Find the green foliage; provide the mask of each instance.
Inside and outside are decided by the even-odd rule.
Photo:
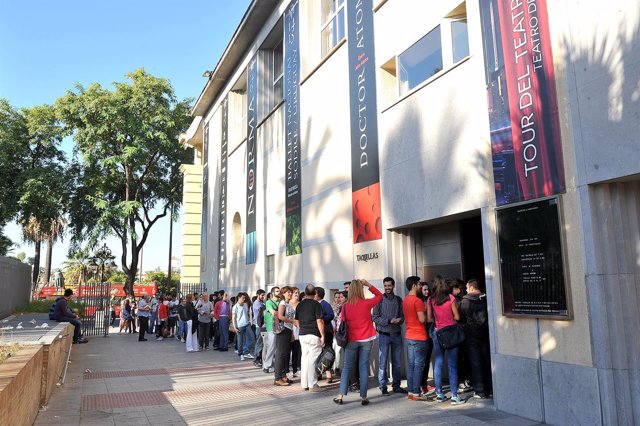
[[[124,272],[120,271],[114,271],[110,276],[108,280],[111,283],[122,283],[126,282],[127,278],[127,276]]]
[[[180,281],[180,277],[179,274],[172,273],[171,282],[170,284],[165,272],[159,271],[154,271],[152,272],[147,272],[146,275],[145,281],[150,282],[155,281],[158,285],[158,291],[163,294],[174,292],[176,288]]]
[[[121,265],[128,278],[129,290],[137,272],[139,254],[153,225],[182,201],[182,190],[180,165],[191,160],[193,153],[177,144],[179,134],[187,129],[189,122],[189,100],[178,101],[168,80],[155,77],[140,69],[126,75],[129,81],[114,83],[114,90],[109,90],[96,83],[86,87],[79,85],[56,102],[58,116],[73,135],[80,158],[72,166],[74,189],[70,199],[72,248],[88,242],[91,247],[106,235],[117,235],[122,242]]]
[[[293,215],[286,218],[286,227],[287,235],[292,235],[291,241],[287,241],[286,251],[286,255],[293,255],[302,253],[301,240],[301,230],[300,215]]]
[[[60,296],[56,296],[48,299],[34,300],[31,301],[25,305],[17,308],[13,312],[13,314],[43,313],[48,313],[52,304]],[[82,315],[84,312],[84,305],[72,299],[68,301],[68,306],[72,309],[78,309],[79,314]]]

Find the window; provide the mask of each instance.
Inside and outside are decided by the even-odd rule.
[[[451,30],[453,61],[454,64],[469,56],[469,48],[468,37],[467,22],[466,18],[461,20],[451,21]]]
[[[326,56],[345,36],[345,13],[344,0],[321,0],[321,53],[322,57]]]
[[[266,282],[268,285],[275,284],[275,255],[270,255],[266,256]]]
[[[283,63],[283,45],[282,40],[272,49],[272,57],[273,93],[273,101],[271,108],[275,107],[278,103],[282,101],[284,97],[284,87],[283,80],[284,82]]]
[[[405,94],[418,85],[443,69],[443,62],[440,25],[431,31],[398,56],[398,65],[400,72],[399,80],[401,96]]]

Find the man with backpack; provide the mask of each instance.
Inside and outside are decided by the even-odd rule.
[[[466,348],[467,356],[471,373],[472,385],[475,392],[473,397],[483,399],[489,397],[492,393],[491,370],[487,305],[486,294],[481,292],[478,280],[472,279],[466,283],[467,294],[463,298],[459,308],[460,316],[460,323],[463,324],[466,340]]]

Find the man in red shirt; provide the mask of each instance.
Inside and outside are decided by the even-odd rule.
[[[425,363],[427,348],[427,340],[428,338],[425,325],[426,319],[425,307],[423,301],[417,297],[418,292],[421,291],[420,281],[420,277],[415,276],[411,276],[406,279],[406,287],[409,292],[403,302],[403,309],[406,327],[405,332],[405,338],[407,345],[407,355],[408,359],[407,370],[408,399],[415,401],[425,401],[426,397],[420,393],[420,383]]]

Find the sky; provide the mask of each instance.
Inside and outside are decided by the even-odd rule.
[[[250,0],[55,0],[0,0],[0,97],[8,99],[12,106],[19,108],[52,103],[78,83],[86,87],[95,82],[112,89],[111,83],[124,81],[127,73],[141,67],[156,77],[167,78],[173,86],[178,99],[197,98],[206,83],[203,72],[214,68],[251,2]],[[142,268],[146,271],[158,268],[165,271],[168,265],[169,219],[164,217],[155,224],[145,245]],[[24,251],[27,256],[33,256],[34,247],[21,242],[20,229],[14,222],[5,228],[5,234],[19,245],[12,254]],[[53,247],[53,268],[59,267],[66,259],[69,235]],[[181,257],[181,219],[174,223],[173,256]],[[105,241],[116,257],[115,262],[120,265],[120,241],[110,238]],[[64,150],[71,152],[72,141],[65,141]],[[45,245],[43,244],[41,266],[44,266]]]

